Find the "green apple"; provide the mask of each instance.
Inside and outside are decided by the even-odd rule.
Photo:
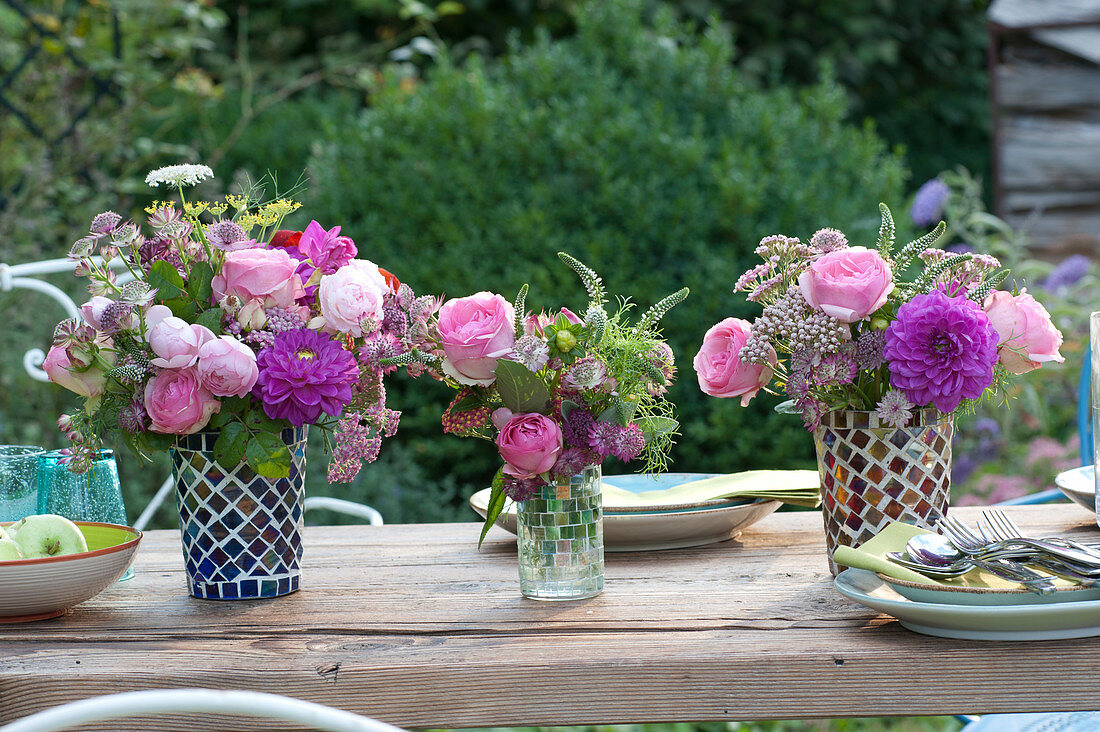
[[[86,540],[78,527],[70,520],[61,516],[52,514],[41,514],[27,517],[18,522],[14,541],[19,547],[25,558],[39,558],[64,555],[88,551]]]
[[[10,539],[6,538],[0,538],[0,561],[9,560],[20,559],[24,558],[18,545]]]

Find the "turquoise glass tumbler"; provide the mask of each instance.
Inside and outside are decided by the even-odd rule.
[[[127,518],[114,454],[112,450],[106,449],[100,451],[87,472],[75,474],[69,470],[68,461],[71,457],[66,451],[56,450],[42,454],[38,460],[38,492],[37,513],[42,514],[46,513],[60,515],[74,521],[85,521],[107,523],[128,526]],[[133,569],[129,568],[119,581],[128,580],[134,576]]]
[[[68,460],[71,456],[58,449],[44,454],[39,459],[37,513],[47,513],[60,515],[75,521],[88,521],[128,525],[115,457],[112,450],[101,450],[88,471],[83,473],[74,473],[69,470]]]
[[[0,521],[16,521],[37,512],[38,492],[37,474],[39,457],[45,453],[45,449],[37,446],[23,445],[0,445]]]

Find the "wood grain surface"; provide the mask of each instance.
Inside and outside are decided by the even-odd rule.
[[[835,592],[827,568],[819,513],[774,513],[734,540],[695,549],[607,555],[605,593],[589,601],[546,604],[521,598],[518,591],[515,538],[494,528],[479,553],[475,523],[307,528],[302,591],[282,599],[223,603],[187,597],[178,532],[148,531],[138,553],[134,576],[53,621],[0,626],[0,723],[74,699],[136,689],[198,687],[268,691],[326,704],[410,728],[688,721],[1100,709],[1100,639],[1005,643],[939,639],[916,634]],[[1043,533],[1098,539],[1094,519],[1076,504],[1006,508],[1020,524]],[[165,730],[289,729],[276,723],[191,716],[166,716],[81,729]],[[953,514],[973,522],[977,509],[957,509]]]

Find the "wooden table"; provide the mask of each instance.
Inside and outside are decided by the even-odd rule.
[[[134,577],[55,620],[0,627],[0,722],[71,700],[126,690],[195,686],[275,692],[346,709],[405,727],[452,727],[906,715],[976,712],[1100,709],[1100,639],[1008,643],[949,640],[918,635],[842,596],[830,585],[818,513],[779,513],[750,528],[741,539],[687,550],[607,555],[605,594],[590,601],[545,604],[519,596],[514,538],[494,529],[479,554],[475,523],[307,528],[303,591],[274,601],[222,602],[187,597],[177,532],[148,531],[137,558]],[[1006,509],[1024,528],[1095,538],[1097,530],[1088,513],[1072,504]],[[193,717],[127,724],[126,729],[244,729],[249,725],[235,719],[226,727]],[[954,514],[972,523],[977,509],[957,509]]]

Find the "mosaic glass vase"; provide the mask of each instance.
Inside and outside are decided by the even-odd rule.
[[[602,592],[604,583],[604,556],[602,515],[601,470],[599,466],[591,466],[570,480],[542,486],[538,494],[517,504],[517,526],[520,591],[526,597],[539,600],[575,600],[593,597]]]
[[[203,432],[180,437],[171,453],[188,586],[191,595],[198,598],[232,600],[279,597],[299,590],[306,453],[306,427],[286,429],[280,434],[291,452],[292,462],[288,478],[273,480],[258,475],[244,462],[230,466],[220,465],[213,452],[218,432]]]
[[[832,559],[833,550],[840,545],[857,547],[874,536],[890,522],[899,521],[931,529],[938,518],[947,514],[951,473],[953,419],[933,409],[917,411],[904,428],[894,428],[866,411],[837,411],[826,414],[814,434],[820,477],[827,553],[830,570],[834,576],[842,569]]]

